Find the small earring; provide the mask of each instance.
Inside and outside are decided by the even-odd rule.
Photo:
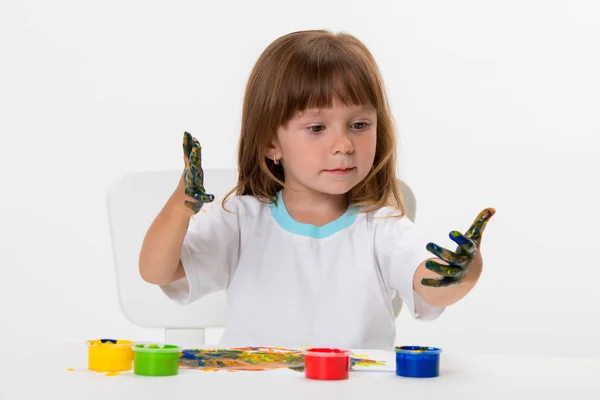
[[[275,155],[273,157],[273,161],[275,165],[278,165],[279,164],[279,160],[277,159]]]

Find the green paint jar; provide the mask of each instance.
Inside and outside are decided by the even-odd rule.
[[[178,375],[181,350],[178,346],[166,344],[162,346],[154,344],[147,345],[141,344],[133,346],[134,360],[134,372],[136,375],[153,376],[169,376]]]

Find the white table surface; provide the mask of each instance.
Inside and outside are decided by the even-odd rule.
[[[181,369],[177,377],[149,377],[137,376],[130,371],[111,376],[87,370],[87,348],[83,342],[21,346],[2,346],[0,367],[0,400],[25,399],[129,399],[160,400],[177,399],[232,399],[366,399],[382,398],[389,399],[485,399],[600,399],[600,359],[580,359],[572,358],[442,353],[440,377],[420,379],[398,377],[393,372],[353,371],[347,381],[321,381],[305,380],[303,373],[287,370],[260,372],[210,372]]]

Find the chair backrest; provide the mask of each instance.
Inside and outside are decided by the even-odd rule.
[[[157,286],[149,284],[142,279],[139,273],[139,252],[147,229],[175,189],[181,176],[181,169],[167,171],[149,171],[129,173],[112,183],[108,191],[107,204],[119,303],[124,315],[133,323],[139,326],[150,328],[165,328],[166,341],[179,343],[193,340],[197,344],[202,345],[204,340],[204,328],[224,327],[226,319],[226,297],[224,291],[211,294],[187,306],[183,307],[169,299]],[[214,169],[205,171],[205,183],[217,199],[221,199],[237,182],[237,173],[235,169]],[[174,339],[176,332],[184,332],[181,338]]]
[[[225,291],[214,293],[183,307],[167,298],[158,287],[147,283],[140,277],[138,267],[139,253],[146,231],[169,197],[175,189],[180,177],[181,170],[170,171],[149,171],[129,173],[116,181],[108,188],[107,205],[117,283],[117,288],[120,306],[125,316],[133,323],[139,326],[151,328],[165,328],[168,336],[168,332],[192,330],[199,333],[195,340],[203,342],[204,328],[223,327],[226,321],[226,300]],[[237,171],[233,169],[206,169],[205,174],[205,185],[215,196],[218,201],[237,183]],[[401,189],[405,200],[408,217],[414,221],[416,213],[416,201],[413,193],[408,185],[401,181]],[[393,300],[395,316],[399,314],[402,302],[398,297]]]

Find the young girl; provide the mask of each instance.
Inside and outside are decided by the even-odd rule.
[[[186,305],[212,292],[225,289],[228,297],[228,321],[219,346],[226,347],[252,346],[323,347],[393,349],[396,335],[392,298],[399,296],[413,317],[425,320],[437,319],[447,305],[457,302],[474,287],[482,271],[482,261],[479,248],[482,232],[494,209],[483,210],[465,235],[452,231],[449,237],[459,245],[454,253],[422,240],[406,216],[396,174],[396,136],[380,73],[369,50],[353,36],[322,31],[298,31],[279,38],[265,49],[251,72],[244,100],[238,159],[238,184],[220,206],[194,216],[213,197],[204,189],[199,142],[186,131],[183,144],[186,167],[177,188],[147,232],[140,254],[140,274],[146,281],[160,286],[169,297]]]

